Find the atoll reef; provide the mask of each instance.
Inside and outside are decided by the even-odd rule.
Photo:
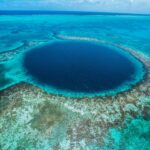
[[[44,15],[23,16],[23,21],[21,16],[16,15],[12,16],[0,16],[0,82],[0,149],[5,150],[83,150],[150,150],[150,51],[149,53],[150,46],[148,34],[150,34],[150,16],[105,16],[101,15],[95,16],[66,15],[62,16]],[[74,91],[64,90],[58,87],[43,84],[31,75],[28,69],[33,69],[37,71],[38,67],[43,67],[42,61],[32,67],[31,64],[37,63],[33,58],[39,59],[39,56],[42,56],[40,49],[44,48],[45,53],[47,54],[46,47],[54,43],[66,42],[90,42],[113,48],[133,64],[135,73],[131,76],[130,81],[122,82],[122,84],[111,89],[93,93]],[[26,67],[30,60],[30,68]],[[47,63],[49,58],[45,58],[45,63]],[[26,57],[30,58],[25,62]],[[54,72],[57,67],[51,70]],[[12,45],[8,45],[11,40]],[[56,53],[51,53],[53,57]],[[63,63],[59,55],[61,62],[59,65]],[[31,58],[30,53],[33,53]],[[44,73],[44,78],[47,77]]]

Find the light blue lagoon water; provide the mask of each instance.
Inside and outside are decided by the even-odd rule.
[[[21,120],[16,120],[14,126],[9,125],[6,127],[7,131],[4,130],[0,138],[0,149],[17,149],[18,146],[28,149],[41,149],[40,144],[46,150],[50,149],[59,142],[60,149],[86,149],[97,150],[102,149],[107,150],[111,149],[122,150],[149,150],[150,144],[150,79],[145,76],[149,73],[147,66],[150,55],[150,15],[136,15],[104,14],[72,14],[62,14],[56,13],[43,15],[39,14],[25,14],[21,15],[15,14],[0,14],[0,90],[2,91],[13,85],[22,82],[30,83],[37,86],[51,94],[55,95],[60,94],[67,99],[65,103],[61,100],[65,107],[70,105],[69,110],[57,108],[54,112],[49,110],[53,110],[50,106],[46,112],[42,106],[40,112],[46,116],[52,113],[52,118],[58,117],[57,122],[61,120],[58,116],[63,113],[68,115],[63,119],[65,120],[60,127],[56,125],[56,129],[50,138],[44,135],[43,139],[36,137],[36,132],[28,139],[25,135],[32,132],[24,132],[24,126],[17,126],[18,122],[21,124]],[[91,121],[92,127],[87,126],[91,129],[90,139],[83,139],[85,135],[76,134],[77,138],[69,136],[69,139],[76,142],[79,137],[81,144],[71,147],[66,138],[67,130],[64,126],[70,122],[71,115],[76,116],[72,114],[71,110],[77,114],[81,111],[86,114],[83,118],[93,118],[89,114],[94,114],[93,102],[88,102],[88,106],[85,107],[86,111],[82,110],[83,105],[86,101],[81,104],[75,101],[69,102],[73,100],[69,97],[87,97],[87,99],[93,101],[92,97],[98,96],[103,97],[108,96],[109,98],[123,92],[122,101],[125,99],[132,102],[132,98],[127,95],[128,90],[132,90],[141,84],[146,84],[145,88],[137,88],[138,94],[132,97],[138,101],[134,107],[129,104],[125,107],[124,103],[120,107],[117,103],[114,108],[122,107],[125,112],[125,117],[124,124],[116,126],[111,124],[104,125],[109,127],[103,138],[102,145],[99,137],[104,130],[100,131],[97,127],[96,123],[98,118]],[[0,114],[1,120],[0,130],[2,130],[9,114],[3,115],[3,110],[1,106]],[[66,42],[71,43],[77,43],[77,47],[72,44],[69,48],[64,45],[54,49],[52,45]],[[86,43],[90,47],[90,43],[99,47],[91,47],[91,49],[87,49],[87,53],[81,49],[86,49],[86,45],[81,44]],[[112,119],[121,118],[119,113],[113,116],[113,110],[110,108]],[[78,130],[77,126],[84,125],[85,122],[81,123],[79,118],[74,124]],[[31,119],[34,122],[32,126],[37,127],[40,120],[36,119]],[[7,98],[0,95],[0,104],[2,105]],[[102,115],[104,123],[110,116]],[[32,141],[32,137],[37,138],[35,146]],[[67,47],[70,51],[71,59],[68,55]],[[134,110],[134,113],[129,113],[129,110]],[[102,111],[98,109],[97,115]],[[25,141],[19,141],[18,137]],[[78,106],[77,110],[72,108]],[[51,53],[47,52],[51,48]],[[37,118],[41,116],[33,115]],[[9,137],[9,132],[13,133]],[[17,129],[21,132],[16,133]],[[115,98],[112,98],[114,102],[115,104]],[[61,137],[58,137],[60,131]],[[34,100],[33,105],[37,102]],[[82,56],[79,57],[81,51]],[[22,110],[18,110],[19,114]],[[64,47],[63,51],[59,52]],[[92,48],[93,48],[93,57],[92,54]],[[95,57],[94,61],[90,62]],[[114,59],[117,61],[113,63]],[[135,110],[137,106],[139,109]],[[102,51],[97,53],[98,50]],[[145,64],[141,61],[144,60]],[[27,130],[30,131],[29,127]],[[101,56],[106,55],[106,57]]]

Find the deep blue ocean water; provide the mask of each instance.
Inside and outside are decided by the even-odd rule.
[[[36,78],[43,84],[47,84],[56,88],[66,90],[77,92],[85,92],[90,93],[99,92],[107,90],[113,89],[128,81],[133,80],[132,78],[135,74],[135,70],[136,70],[134,65],[127,57],[120,53],[115,50],[115,49],[100,45],[88,42],[76,42],[68,41],[66,42],[58,42],[54,43],[38,48],[34,49],[30,51],[25,55],[24,66],[27,70],[29,74]]]
[[[86,11],[52,11],[44,10],[46,11],[40,10],[27,10],[29,11],[23,10],[0,10],[0,15],[114,15],[112,16],[117,15],[129,15],[133,16],[134,15],[143,16],[147,16],[150,14],[142,14],[134,13],[136,14],[130,13],[119,13],[115,12],[117,13],[109,12],[94,12],[94,11],[92,12],[88,11],[90,12]]]

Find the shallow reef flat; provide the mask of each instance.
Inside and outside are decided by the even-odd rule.
[[[84,148],[89,149],[103,149],[104,147],[112,149],[117,146],[124,149],[129,145],[136,148],[135,137],[139,138],[136,142],[140,141],[142,135],[143,144],[142,142],[138,147],[146,149],[149,144],[149,138],[150,106],[150,84],[144,83],[136,87],[133,90],[113,96],[107,97],[103,97],[75,99],[61,96],[51,95],[32,85],[25,83],[21,83],[11,87],[6,90],[0,92],[0,101],[1,105],[0,109],[1,135],[1,146],[5,149],[15,149],[19,148],[24,149],[45,149],[49,148],[64,149],[80,149]],[[120,132],[127,129],[135,118],[138,122],[138,126],[129,128],[129,130],[136,130],[134,131],[128,131],[133,137],[127,134],[133,142],[130,140],[128,144],[123,142],[124,136],[116,137],[112,131],[117,130],[116,133]],[[143,129],[137,129],[140,123]],[[115,140],[119,140],[118,145],[115,145]],[[147,126],[143,126],[143,121]]]
[[[4,51],[5,52],[0,52],[0,61],[3,62],[8,61],[12,59],[17,55],[18,55],[23,52],[27,50],[28,49],[30,49],[34,47],[43,43],[46,43],[43,41],[34,41],[30,42],[24,41],[22,45],[17,47],[17,48],[12,49]]]

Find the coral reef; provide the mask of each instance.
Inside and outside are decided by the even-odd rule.
[[[113,135],[112,131],[114,131],[113,128],[120,130],[126,128],[127,128],[127,122],[131,122],[135,118],[142,116],[144,121],[149,121],[150,117],[149,111],[150,109],[150,93],[149,70],[147,75],[143,81],[132,89],[114,96],[104,97],[96,97],[90,98],[86,97],[82,98],[77,98],[65,97],[60,95],[56,95],[48,94],[40,89],[32,85],[26,83],[22,83],[18,84],[0,92],[0,99],[2,104],[6,98],[12,102],[18,100],[22,101],[18,108],[10,103],[8,103],[5,111],[8,110],[7,113],[3,113],[0,118],[1,124],[1,137],[2,145],[6,150],[11,142],[11,149],[16,149],[18,145],[28,148],[33,147],[40,150],[43,145],[46,150],[46,147],[60,149],[83,149],[81,148],[94,149],[103,148],[108,146],[112,149],[114,145],[108,143],[112,141]],[[149,60],[144,59],[145,66],[149,66]],[[11,117],[12,112],[16,112],[15,118]],[[146,140],[150,135],[143,135],[143,138]],[[125,145],[121,142],[119,143],[120,147]],[[12,141],[6,140],[8,136]],[[14,130],[18,129],[17,134]],[[126,134],[121,137],[125,138]],[[20,142],[22,141],[27,141],[24,143]],[[118,132],[120,131],[116,131],[116,135]],[[7,127],[4,125],[7,124]]]
[[[46,16],[35,15],[31,16],[0,16],[1,21],[0,24],[0,45],[1,49],[0,56],[0,83],[4,83],[9,88],[3,88],[0,92],[0,149],[5,150],[15,150],[19,149],[34,150],[75,150],[79,149],[92,150],[114,150],[133,150],[138,149],[149,150],[150,144],[150,56],[149,49],[150,45],[149,41],[150,25],[149,16],[136,17],[116,16],[71,16],[52,15]],[[143,79],[131,88],[126,91],[110,96],[88,96],[76,97],[66,96],[58,94],[50,94],[36,84],[29,84],[31,80],[26,76],[24,71],[21,67],[22,59],[22,55],[31,48],[49,42],[59,40],[83,40],[97,42],[114,46],[122,49],[136,58],[142,63],[146,73]],[[7,83],[11,80],[15,80],[15,82]],[[19,45],[21,43],[24,45]],[[18,83],[13,85],[13,83]]]

